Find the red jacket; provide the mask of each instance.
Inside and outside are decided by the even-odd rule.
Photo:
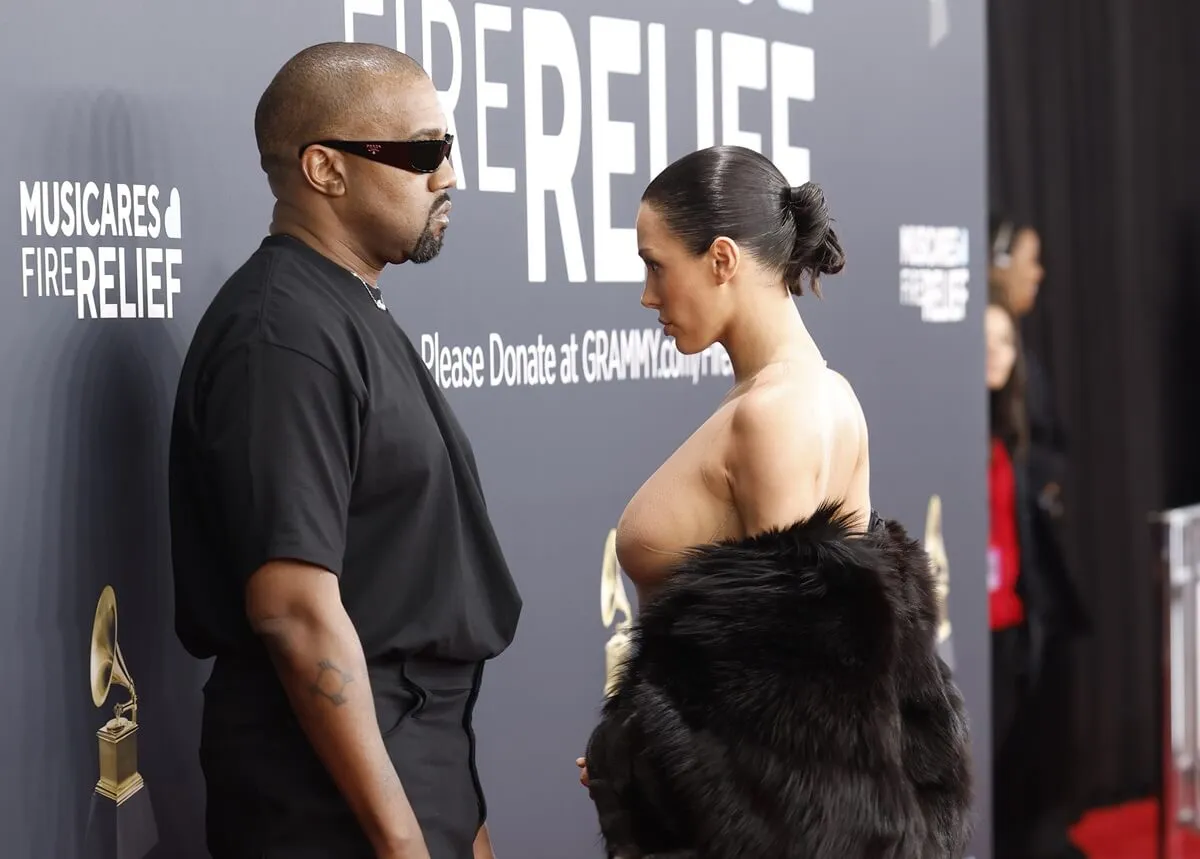
[[[1021,572],[1021,550],[1016,507],[1017,501],[1016,481],[1011,457],[1004,443],[998,439],[992,440],[989,468],[989,534],[988,567],[989,621],[991,630],[1005,629],[1021,624],[1025,618],[1024,607],[1016,586]]]

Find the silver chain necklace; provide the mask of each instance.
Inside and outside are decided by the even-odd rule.
[[[362,277],[358,273],[351,270],[351,272],[360,282],[364,287],[375,304],[380,311],[387,311],[386,303],[383,300],[381,291],[376,287],[374,288]]]

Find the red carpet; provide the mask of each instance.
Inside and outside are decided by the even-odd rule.
[[[1157,855],[1157,802],[1149,800],[1094,811],[1086,814],[1072,833],[1073,840],[1092,859],[1155,859]],[[1167,859],[1200,859],[1200,835],[1176,833],[1169,840]]]

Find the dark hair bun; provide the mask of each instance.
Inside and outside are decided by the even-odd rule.
[[[785,282],[793,295],[803,295],[803,281],[807,279],[814,294],[820,295],[819,279],[821,275],[837,275],[845,266],[845,256],[837,236],[832,227],[824,195],[818,185],[810,182],[787,190],[787,207],[795,227],[795,237],[791,256],[785,271]]]
[[[777,166],[759,152],[742,146],[718,145],[695,151],[670,164],[649,183],[641,201],[657,209],[670,231],[694,257],[708,252],[716,238],[724,236],[736,242],[761,266],[780,276],[790,293],[802,295],[805,277],[819,296],[818,277],[839,272],[846,261],[837,237],[830,227],[830,220],[822,190],[812,182],[793,189]]]

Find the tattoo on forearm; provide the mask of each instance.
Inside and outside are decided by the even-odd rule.
[[[322,696],[330,700],[336,707],[346,703],[347,699],[344,694],[345,688],[349,683],[353,682],[353,677],[340,669],[329,660],[321,660],[318,664],[318,673],[311,687],[313,694]]]

